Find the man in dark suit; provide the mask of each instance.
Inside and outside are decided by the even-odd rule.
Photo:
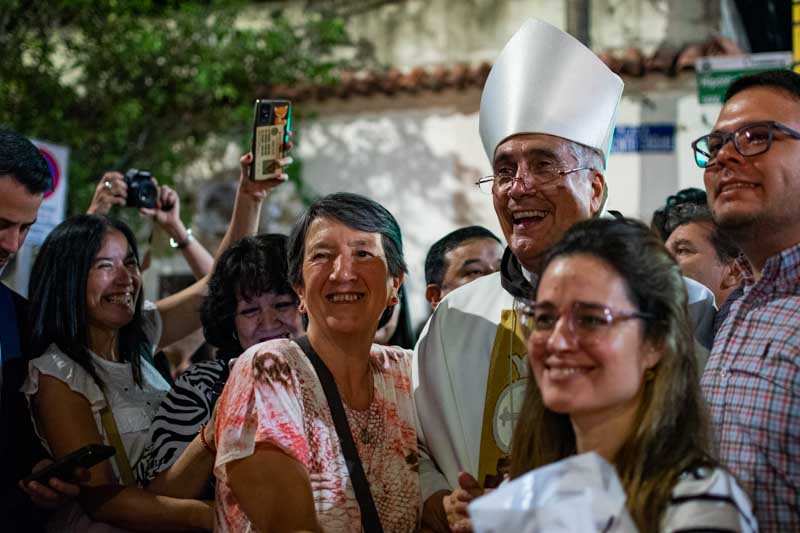
[[[24,397],[19,391],[27,373],[27,343],[30,339],[25,299],[0,282],[0,460],[2,464],[2,492],[0,496],[0,527],[3,531],[35,531],[41,526],[38,518],[43,514],[34,508],[30,497],[18,489],[18,480],[28,474],[36,462],[47,457],[34,433]],[[52,188],[52,177],[47,163],[39,151],[30,141],[13,130],[0,127],[0,273],[23,244],[30,228],[36,220],[45,192]],[[33,499],[41,502],[38,495],[32,494]]]

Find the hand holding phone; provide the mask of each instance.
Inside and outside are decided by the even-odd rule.
[[[90,444],[75,451],[54,462],[43,469],[26,476],[22,481],[23,485],[27,486],[29,482],[35,481],[43,485],[48,486],[51,478],[57,478],[63,480],[73,480],[75,470],[79,468],[88,469],[113,456],[116,452],[115,447],[97,444]]]
[[[292,115],[291,102],[286,100],[260,100],[255,101],[254,112],[254,117],[251,149],[254,159],[250,167],[249,178],[255,181],[261,181],[275,178],[276,173],[281,171],[280,161],[283,157],[289,141],[289,132],[291,128],[291,119]]]

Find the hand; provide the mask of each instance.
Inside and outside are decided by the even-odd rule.
[[[75,479],[78,483],[69,483],[56,478],[50,478],[48,486],[46,486],[36,481],[30,481],[25,485],[21,479],[18,483],[20,489],[27,494],[35,505],[43,509],[54,510],[62,505],[71,499],[76,498],[80,493],[79,482],[85,482],[89,480],[89,472],[85,469],[80,468],[75,470]],[[41,471],[54,462],[49,459],[43,459],[36,464],[32,469],[32,473],[36,473]]]
[[[179,196],[175,190],[166,185],[158,186],[158,196],[155,208],[140,208],[140,214],[153,218],[155,222],[159,224],[170,237],[179,242],[187,239],[187,231],[180,217],[180,200]]]
[[[470,502],[484,493],[484,491],[479,485],[473,476],[465,472],[460,472],[458,480],[459,484],[459,488],[443,498],[443,505],[446,512],[449,526],[453,532],[472,532],[472,526],[467,507]]]
[[[443,498],[449,495],[451,491],[445,490],[441,490],[434,493],[427,498],[423,505],[420,533],[450,533],[450,530],[446,513],[443,506]]]
[[[87,211],[87,214],[107,215],[111,208],[115,205],[125,206],[127,199],[127,186],[121,173],[117,172],[107,172],[104,173],[95,190],[91,204]]]
[[[241,169],[240,173],[239,186],[240,192],[251,197],[255,200],[262,201],[271,190],[280,185],[288,179],[288,175],[283,172],[284,168],[293,162],[292,157],[284,157],[278,160],[281,171],[270,175],[270,179],[255,181],[249,179],[249,168],[253,162],[253,154],[249,152],[240,158],[240,165]],[[284,154],[288,153],[293,147],[293,143],[290,140],[286,146]],[[289,135],[291,138],[291,131]]]

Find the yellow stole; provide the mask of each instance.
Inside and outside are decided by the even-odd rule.
[[[482,424],[478,475],[477,480],[486,488],[496,486],[508,470],[512,431],[521,410],[529,372],[526,357],[526,348],[516,312],[510,308],[502,311],[493,346],[485,396],[485,403]]]

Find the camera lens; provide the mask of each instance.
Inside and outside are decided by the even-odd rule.
[[[147,182],[140,185],[139,196],[139,204],[141,207],[152,208],[156,207],[157,199],[157,189],[151,182]]]

